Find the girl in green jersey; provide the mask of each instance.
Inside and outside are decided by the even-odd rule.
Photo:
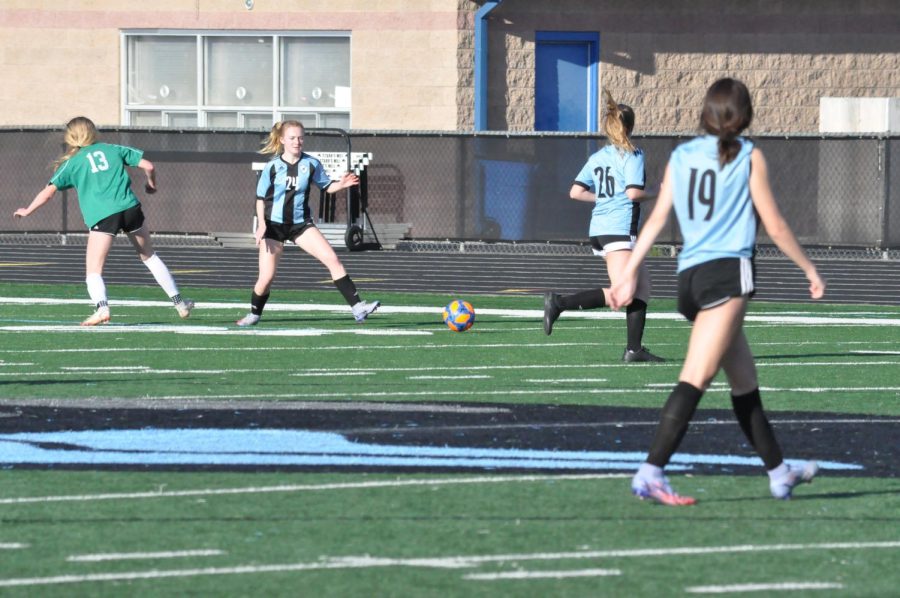
[[[86,254],[86,282],[89,295],[97,310],[82,323],[83,327],[108,323],[110,316],[106,288],[102,276],[103,268],[114,239],[120,230],[125,232],[143,262],[151,272],[158,283],[172,300],[175,308],[181,318],[189,317],[194,303],[180,296],[177,286],[167,267],[154,250],[139,202],[132,190],[126,167],[139,167],[147,177],[145,191],[150,195],[157,189],[153,163],[143,158],[143,151],[133,148],[100,142],[96,126],[87,117],[75,117],[67,123],[65,134],[66,152],[55,164],[56,170],[47,186],[37,194],[28,207],[16,209],[15,217],[24,218],[45,204],[61,189],[75,188],[84,220],[89,230]]]

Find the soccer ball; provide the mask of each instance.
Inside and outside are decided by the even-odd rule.
[[[469,302],[461,300],[454,300],[444,307],[442,312],[443,320],[448,327],[453,331],[458,332],[463,332],[471,328],[475,320],[475,311],[473,307]]]

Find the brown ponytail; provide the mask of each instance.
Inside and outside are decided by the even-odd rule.
[[[629,138],[634,127],[635,118],[633,110],[629,106],[622,104],[617,104],[608,90],[604,90],[606,102],[606,108],[603,125],[604,131],[607,137],[612,144],[623,151],[633,152],[637,150]]]
[[[718,153],[720,165],[724,166],[734,160],[740,150],[741,145],[737,138],[751,123],[753,115],[752,103],[748,89],[742,82],[729,78],[722,78],[712,84],[706,94],[700,120],[700,127],[708,133],[718,137]]]

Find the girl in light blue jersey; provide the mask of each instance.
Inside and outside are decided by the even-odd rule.
[[[693,504],[695,499],[676,495],[662,473],[685,434],[700,398],[721,367],[725,371],[731,389],[733,409],[741,428],[767,468],[773,497],[789,499],[795,485],[811,481],[818,469],[814,461],[795,468],[784,463],[781,450],[763,410],[754,360],[742,327],[749,297],[754,293],[753,257],[757,214],[772,242],[806,274],[812,299],[822,298],[826,286],[780,213],[769,184],[766,162],[761,151],[740,134],[752,121],[752,104],[745,84],[732,79],[720,79],[707,90],[701,117],[701,128],[707,133],[675,149],[668,163],[657,204],[644,227],[619,281],[612,286],[612,308],[625,306],[634,298],[640,264],[665,224],[673,206],[685,244],[679,256],[679,311],[693,322],[686,358],[677,383],[663,408],[656,434],[646,462],[642,464],[632,481],[632,491],[637,497],[671,505]]]
[[[259,247],[259,274],[251,295],[251,311],[235,323],[241,327],[255,326],[261,319],[284,247],[284,242],[289,240],[322,263],[329,271],[333,282],[349,305],[357,322],[363,323],[380,305],[379,301],[367,302],[361,299],[354,284],[328,241],[315,225],[309,205],[309,195],[313,185],[332,193],[359,184],[359,178],[350,172],[344,173],[340,180],[332,181],[317,158],[303,152],[304,128],[300,122],[289,120],[274,124],[260,153],[273,156],[259,177],[256,195],[257,227],[254,240]]]
[[[643,152],[634,146],[630,138],[635,123],[634,112],[630,107],[615,102],[610,93],[605,91],[607,106],[604,129],[610,143],[590,157],[576,178],[570,190],[570,198],[593,203],[589,234],[594,253],[604,258],[611,283],[617,282],[634,246],[640,219],[640,202],[649,198],[645,192],[645,169]],[[648,351],[642,344],[650,291],[650,278],[645,266],[641,265],[638,270],[637,289],[633,301],[628,305],[626,318],[627,340],[623,362],[660,362],[664,360]],[[545,334],[550,335],[554,324],[564,310],[600,308],[609,305],[609,288],[596,288],[565,296],[552,292],[545,293],[543,325]]]

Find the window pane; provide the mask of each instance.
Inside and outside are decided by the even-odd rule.
[[[314,128],[318,127],[318,119],[316,114],[300,113],[282,113],[282,120],[294,120],[299,122],[306,128]]]
[[[255,114],[244,114],[244,129],[263,130],[267,130],[271,128],[274,121],[271,113],[261,113]]]
[[[238,128],[238,112],[211,112],[207,114],[207,126],[217,128]]]
[[[207,57],[206,90],[207,94],[206,104],[218,106],[271,106],[273,102],[272,93],[273,76],[272,37],[254,37],[211,37],[206,39]]]
[[[198,127],[198,121],[197,114],[193,112],[191,113],[171,113],[167,113],[168,123],[168,127]]]
[[[300,38],[283,38],[282,93],[282,104],[287,106],[310,107],[316,106],[350,108],[350,38],[324,38],[302,37]]]
[[[196,59],[196,42],[194,37],[180,36],[128,36],[127,102],[131,105],[193,105],[197,104],[196,89],[197,78]]]
[[[321,126],[324,128],[332,128],[349,129],[350,125],[350,115],[346,113],[323,113],[321,116]]]
[[[162,113],[158,111],[133,111],[129,113],[129,124],[135,126],[153,126],[158,127],[162,125]]]

